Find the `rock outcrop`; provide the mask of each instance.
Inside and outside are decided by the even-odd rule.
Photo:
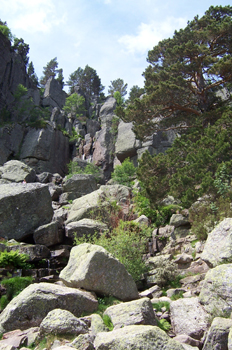
[[[82,288],[89,291],[93,291],[99,295],[111,295],[124,301],[132,300],[138,298],[138,293],[136,285],[130,274],[126,270],[124,266],[103,248],[99,246],[86,243],[84,243],[72,248],[68,264],[61,272],[59,277],[68,286],[76,288]]]

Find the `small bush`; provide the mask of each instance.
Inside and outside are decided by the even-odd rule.
[[[131,162],[129,158],[128,158],[123,161],[122,165],[117,165],[111,175],[112,179],[119,183],[119,184],[127,186],[132,187],[132,184],[136,176],[136,169],[132,162]]]
[[[114,327],[112,322],[110,316],[105,314],[104,316],[103,314],[103,320],[104,324],[108,327],[109,331],[112,331]]]
[[[170,309],[170,303],[166,301],[160,301],[157,303],[152,303],[154,309],[158,312],[162,311],[162,308],[165,307],[168,312]]]
[[[18,250],[15,251],[11,250],[12,251],[8,252],[5,250],[4,252],[0,252],[0,267],[20,268],[30,268],[31,266],[31,265],[27,263],[29,256],[26,254],[20,254]]]
[[[101,182],[100,181],[102,177],[102,173],[100,169],[95,165],[93,163],[89,163],[84,167],[86,168],[81,168],[76,162],[72,162],[72,160],[68,165],[68,174],[66,177],[67,179],[71,178],[74,174],[92,174],[97,182]]]
[[[157,326],[161,329],[166,332],[170,330],[171,326],[169,322],[168,321],[164,319],[159,319],[161,320],[157,320]]]

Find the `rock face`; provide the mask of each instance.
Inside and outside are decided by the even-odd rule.
[[[100,295],[111,295],[124,301],[132,300],[138,298],[138,293],[136,285],[132,278],[123,265],[103,248],[99,246],[87,243],[83,243],[71,249],[70,258],[68,264],[61,272],[59,277],[68,286],[76,288],[82,288],[89,291],[93,291]]]
[[[141,299],[120,304],[108,307],[104,313],[109,316],[113,324],[114,328],[121,328],[125,326],[134,325],[151,325],[156,326],[157,324],[152,304],[149,298],[141,298]]]
[[[228,349],[228,335],[232,326],[232,320],[219,317],[215,317],[213,321],[207,335],[207,337],[204,344],[203,349],[204,350]]]
[[[88,332],[88,328],[86,324],[81,320],[76,317],[69,311],[61,309],[55,309],[51,311],[50,311],[40,324],[40,335],[47,335],[51,334],[58,335],[68,335],[66,336],[83,334]]]
[[[42,320],[47,316],[48,312],[58,308],[70,311],[74,316],[79,317],[83,312],[87,312],[91,313],[97,309],[97,301],[91,293],[72,288],[46,283],[41,283],[30,285],[11,301],[0,315],[0,332],[2,333],[16,329],[26,329],[33,326],[39,326]]]
[[[137,149],[139,145],[139,141],[138,140],[137,141],[134,133],[132,130],[133,123],[125,123],[121,120],[118,127],[118,131],[117,140],[115,146],[115,153],[118,159],[122,162],[128,157],[131,158],[137,155]]]
[[[24,135],[24,127],[21,125],[16,123],[10,126],[8,125],[1,128],[0,129],[0,165],[3,165],[9,158],[11,156],[19,155],[20,151],[20,146],[22,142]]]
[[[17,160],[12,160],[7,162],[1,167],[0,168],[0,176],[1,178],[10,182],[14,182],[19,183],[24,181],[24,179],[27,183],[31,183],[36,181],[36,174],[34,170],[22,162],[21,162]]]
[[[213,231],[208,234],[207,240],[202,254],[201,255],[202,260],[206,261],[210,265],[208,266],[214,267],[220,264],[220,263],[227,262],[232,260],[232,218],[226,218],[215,227]]]
[[[208,324],[207,319],[207,314],[204,310],[197,297],[193,298],[179,299],[170,303],[171,320],[174,332],[178,335],[180,334],[184,334],[188,335],[193,338],[197,339],[201,339],[206,329]]]
[[[94,344],[96,350],[104,350],[108,349],[113,350],[120,350],[129,349],[127,350],[140,349],[173,350],[184,350],[184,347],[179,343],[169,338],[167,334],[156,326],[140,325],[133,326],[129,326],[109,332],[98,333],[95,340]]]
[[[42,104],[43,102],[43,106],[49,106],[62,108],[64,106],[66,97],[61,85],[54,77],[50,77],[46,83],[45,85],[45,89]]]
[[[202,284],[201,291],[199,297],[200,302],[203,304],[206,311],[215,316],[229,316],[232,310],[232,282],[231,278],[232,272],[232,264],[223,264],[225,265],[220,265],[208,271]]]
[[[69,142],[68,137],[63,135],[64,134],[60,131],[53,128],[52,124],[48,124],[46,128],[42,129],[30,128],[23,142],[20,157],[25,163],[34,168],[37,173],[41,173],[45,171],[53,173],[58,173],[62,176],[66,175],[67,170],[66,165],[69,160]]]
[[[49,193],[47,185],[37,184],[7,184],[5,185],[0,185],[0,237],[6,237],[9,239],[21,240],[28,235],[32,234],[33,230],[42,225],[50,222],[52,218],[53,212],[50,193]]]
[[[95,179],[93,175],[89,174],[74,174],[71,178],[67,179],[65,179],[63,186],[63,195],[67,195],[66,196],[68,200],[73,200],[83,196],[96,190],[97,190],[97,184]]]

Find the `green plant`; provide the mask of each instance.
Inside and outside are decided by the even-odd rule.
[[[68,174],[66,177],[67,179],[71,178],[74,174],[92,174],[97,182],[101,182],[100,181],[102,177],[102,173],[100,169],[95,165],[93,163],[89,163],[84,167],[86,168],[81,168],[76,162],[70,161],[70,162],[68,165]]]
[[[24,96],[25,96],[28,90],[26,87],[21,84],[20,83],[17,87],[17,88],[14,94],[14,98],[18,101]]]
[[[225,163],[223,162],[220,166],[218,170],[215,175],[215,177],[214,184],[217,190],[217,192],[220,196],[225,197],[228,192],[229,192],[230,188],[230,180],[231,176],[228,173],[228,171]]]
[[[9,253],[5,250],[4,252],[0,252],[0,267],[22,268],[29,268],[31,265],[27,263],[29,256],[26,254],[20,254],[18,250],[14,251],[12,249]]]
[[[117,165],[111,175],[113,180],[114,180],[118,183],[127,186],[132,187],[133,180],[135,179],[136,175],[136,169],[132,162],[131,162],[129,158],[126,158],[121,165]]]
[[[0,19],[0,32],[10,41],[12,41],[13,37],[13,36],[10,29],[8,27],[6,23],[7,22],[2,22]]]
[[[16,296],[24,289],[33,282],[33,278],[30,276],[26,276],[28,277],[13,277],[9,279],[3,279],[0,284],[6,288],[6,295],[3,295],[0,300],[1,310]]]
[[[170,303],[166,301],[160,301],[157,303],[152,303],[153,307],[156,311],[157,312],[163,311],[162,310],[162,308],[165,307],[167,312],[168,311],[170,310]]]
[[[159,319],[161,320],[157,320],[157,326],[161,329],[166,332],[170,330],[171,326],[171,325],[168,321],[164,319]]]
[[[180,293],[174,294],[171,296],[171,300],[175,301],[173,300],[179,300],[177,299],[183,298],[183,296],[184,292],[182,291],[178,292]]]
[[[103,314],[103,320],[104,324],[108,327],[109,331],[112,331],[114,327],[112,322],[110,316],[105,314],[104,316]]]

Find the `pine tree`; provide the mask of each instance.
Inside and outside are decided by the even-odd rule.
[[[50,77],[55,77],[57,73],[58,64],[57,59],[57,57],[51,59],[43,69],[43,75],[40,80],[40,84],[43,86],[44,86]]]
[[[111,81],[111,85],[109,86],[108,93],[112,96],[114,96],[114,93],[118,91],[122,97],[126,95],[127,93],[127,88],[128,84],[124,84],[124,83],[123,79],[118,78],[117,80]]]

